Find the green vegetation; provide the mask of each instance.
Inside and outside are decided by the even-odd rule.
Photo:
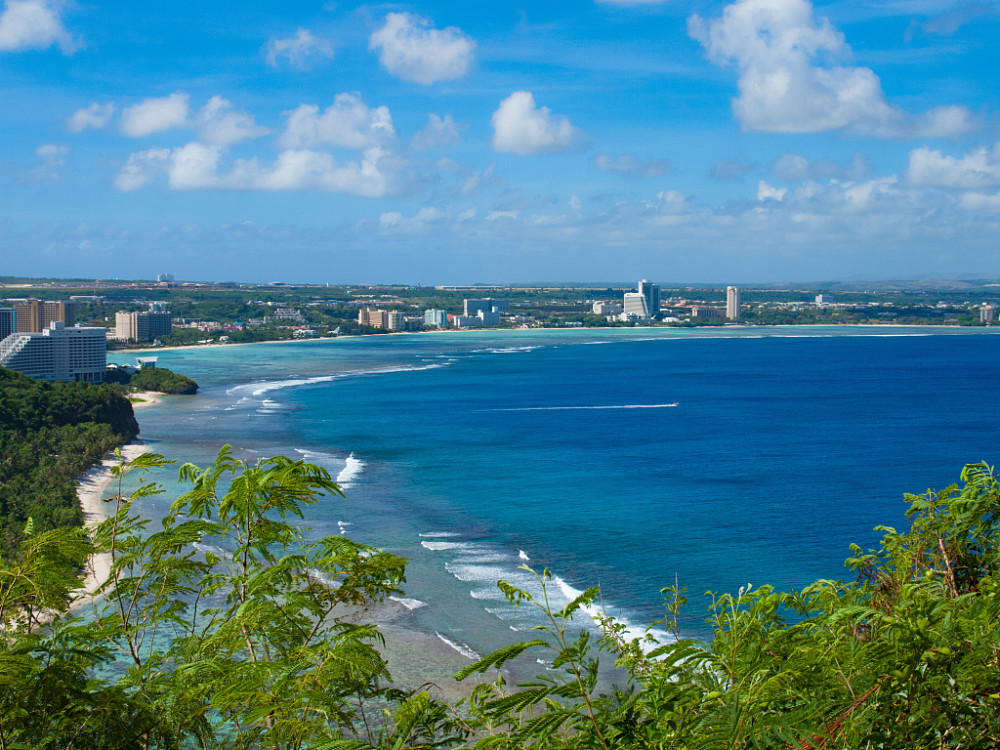
[[[10,552],[22,538],[22,531],[30,517],[37,531],[82,524],[82,515],[77,503],[76,484],[79,477],[117,445],[131,440],[140,432],[131,407],[121,390],[110,385],[94,385],[72,382],[40,382],[6,368],[0,368],[0,552]]]
[[[129,382],[131,388],[138,391],[153,391],[168,394],[181,394],[188,395],[197,393],[199,385],[189,378],[165,368],[155,367],[146,367],[133,374]]]
[[[181,466],[180,478],[188,487],[158,529],[138,519],[132,504],[160,490],[146,481],[131,496],[121,492],[124,473],[162,467],[166,461],[149,453],[120,468],[110,516],[94,533],[93,547],[113,557],[112,573],[89,625],[65,616],[46,618],[42,609],[63,611],[75,582],[76,563],[92,544],[79,529],[30,530],[17,560],[0,568],[0,748],[311,748],[318,750],[437,748],[993,748],[1000,745],[1000,484],[986,465],[966,466],[959,486],[908,497],[909,530],[882,529],[885,538],[876,550],[854,549],[847,563],[854,581],[818,581],[800,592],[780,593],[767,588],[712,598],[710,644],[684,639],[675,627],[684,591],[667,588],[665,626],[676,639],[660,645],[629,638],[620,624],[605,618],[597,641],[572,618],[599,596],[593,588],[560,611],[503,581],[497,584],[510,601],[539,608],[547,623],[533,639],[487,656],[457,676],[486,673],[521,655],[544,656],[550,668],[534,682],[510,687],[503,678],[472,688],[469,699],[454,707],[434,698],[423,688],[408,692],[392,688],[375,624],[356,622],[357,606],[398,592],[404,580],[404,560],[336,535],[305,545],[296,523],[321,494],[341,494],[323,469],[279,456],[252,464],[235,459],[225,447],[212,467]],[[623,676],[619,688],[602,694],[598,686],[598,652],[615,658]],[[190,545],[209,540],[230,552],[201,555]]]

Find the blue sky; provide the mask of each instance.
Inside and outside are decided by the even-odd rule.
[[[529,5],[435,1],[381,5],[338,2],[91,3],[54,0],[4,0],[0,25],[0,275],[142,278],[170,272],[180,279],[352,283],[451,283],[654,279],[666,283],[1000,276],[1000,50],[1000,1],[897,0],[810,3],[805,0],[543,2]]]

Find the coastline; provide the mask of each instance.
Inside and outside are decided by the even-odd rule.
[[[84,517],[85,527],[92,527],[103,521],[107,516],[104,507],[103,495],[113,479],[112,469],[118,461],[112,456],[86,472],[78,483],[77,494]],[[107,553],[98,553],[90,556],[87,562],[85,579],[70,605],[70,612],[75,611],[93,600],[97,591],[111,574],[111,555]],[[122,459],[129,461],[151,450],[149,446],[139,441],[121,446]]]

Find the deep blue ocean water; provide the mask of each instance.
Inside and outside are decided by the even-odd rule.
[[[406,600],[411,626],[438,633],[461,649],[489,652],[539,620],[529,608],[510,608],[494,586],[499,577],[538,590],[520,563],[551,569],[556,603],[590,585],[601,584],[604,609],[640,626],[663,615],[659,589],[678,580],[690,597],[681,623],[690,634],[705,635],[706,590],[733,591],[746,584],[798,588],[816,579],[849,577],[843,565],[851,541],[870,548],[878,524],[903,526],[904,494],[956,483],[963,463],[998,459],[1000,336],[980,329],[790,328],[658,329],[474,332],[362,337],[296,343],[163,351],[158,363],[196,379],[203,388],[197,397],[175,397],[138,412],[143,438],[168,457],[208,464],[224,442],[250,457],[284,453],[323,465],[345,485],[346,499],[326,498],[306,518],[313,535],[344,533],[410,558]],[[142,512],[156,518],[176,493],[172,471],[161,473],[169,494],[146,503]]]

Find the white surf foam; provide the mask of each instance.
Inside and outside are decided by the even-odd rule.
[[[418,536],[424,538],[447,538],[456,537],[460,534],[453,532],[428,532],[426,533],[419,533]]]
[[[676,401],[672,403],[654,404],[631,404],[607,405],[552,406],[497,408],[488,411],[507,412],[538,411],[561,411],[584,410],[616,410],[639,409],[655,409],[672,408],[680,406]]]
[[[336,480],[338,484],[345,488],[350,486],[361,474],[366,463],[355,457],[353,451],[346,459],[344,467],[338,474]]]
[[[440,640],[463,656],[471,660],[476,661],[481,658],[477,652],[467,645],[455,641],[435,631],[435,633]]]
[[[427,606],[427,603],[413,598],[409,598],[393,596],[390,596],[389,599],[398,603],[399,603],[407,609],[412,611],[413,610]]]

